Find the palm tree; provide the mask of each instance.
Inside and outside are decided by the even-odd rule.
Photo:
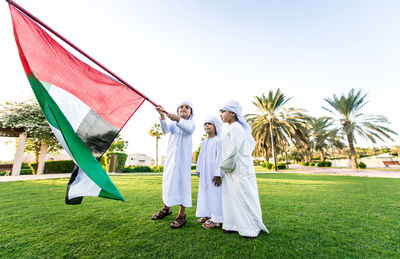
[[[334,155],[335,150],[337,151],[337,155],[340,156],[341,152],[342,153],[346,146],[344,142],[343,142],[344,140],[343,135],[338,133],[338,135],[329,137],[328,140],[331,152],[331,160]]]
[[[355,136],[358,135],[367,140],[374,142],[378,139],[382,141],[385,139],[393,140],[390,135],[391,134],[397,135],[394,131],[389,128],[382,125],[383,124],[390,124],[386,117],[379,115],[365,115],[359,111],[367,104],[366,98],[367,94],[364,94],[361,89],[356,92],[352,88],[346,97],[344,94],[339,97],[334,94],[332,98],[323,98],[330,106],[331,110],[323,106],[322,108],[335,115],[337,119],[336,123],[346,136],[349,146],[349,158],[351,161],[351,169],[358,169],[357,164],[356,153],[354,145],[356,142]]]
[[[277,170],[276,161],[276,150],[277,146],[286,147],[284,146],[289,146],[289,140],[295,140],[293,139],[303,140],[302,131],[305,127],[305,120],[307,117],[303,112],[303,110],[292,108],[285,108],[284,105],[292,98],[288,98],[278,89],[275,94],[271,91],[269,91],[268,96],[263,95],[254,97],[255,101],[251,102],[257,107],[258,114],[248,114],[245,116],[253,131],[253,137],[255,138],[256,142],[255,154],[263,154],[268,162],[270,155],[274,158],[275,170]],[[271,146],[271,151],[268,150],[267,146]]]
[[[156,138],[156,166],[158,166],[158,141],[161,137],[162,135],[166,135],[162,132],[161,125],[157,123],[155,123],[153,127],[150,129],[149,133],[151,136]]]
[[[329,117],[318,117],[320,118],[311,117],[309,121],[309,125],[311,129],[312,140],[314,149],[319,153],[321,161],[325,161],[325,152],[330,146],[337,145],[336,141],[340,141],[341,136],[338,133],[338,129],[333,128],[333,119]]]

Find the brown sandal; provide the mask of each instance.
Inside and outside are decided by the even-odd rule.
[[[171,214],[172,214],[172,210],[170,208],[166,209],[168,208],[164,208],[160,209],[160,211],[154,214],[153,213],[152,220],[158,220],[162,219],[167,216]]]
[[[220,226],[220,223],[216,223],[214,222],[210,219],[208,220],[204,223],[202,225],[203,228],[206,229],[212,229]]]
[[[175,219],[171,224],[170,227],[173,228],[179,228],[183,226],[186,222],[186,215],[178,215]]]
[[[198,218],[197,222],[202,224],[206,222],[206,221],[210,219],[209,217],[203,217],[199,219]]]

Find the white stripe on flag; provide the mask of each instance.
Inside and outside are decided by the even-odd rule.
[[[66,143],[62,134],[61,131],[54,127],[50,124],[49,124],[54,134],[60,143],[61,145],[71,158],[74,162],[76,165],[76,162]]]
[[[70,186],[68,194],[68,199],[72,199],[77,197],[88,196],[93,196],[98,197],[101,190],[101,188],[96,184],[85,174],[81,168],[79,168],[78,174],[75,180]]]
[[[53,85],[52,86],[49,91],[50,95],[59,107],[73,128],[75,132],[76,132],[80,125],[82,121],[90,110],[90,107],[77,98],[73,95],[63,89]]]

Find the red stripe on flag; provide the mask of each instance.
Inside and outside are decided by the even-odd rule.
[[[144,98],[125,86],[103,74],[75,57],[60,45],[34,22],[18,11],[17,9],[10,5],[10,9],[13,22],[15,38],[20,51],[21,59],[26,73],[28,74],[32,71],[39,80],[55,85],[67,91],[75,96],[85,103],[104,119],[112,125],[118,128],[122,128],[126,122],[139,107],[144,102]]]

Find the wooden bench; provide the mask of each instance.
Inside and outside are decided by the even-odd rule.
[[[389,166],[400,166],[400,162],[398,161],[382,161],[385,166],[385,168],[389,168]]]
[[[13,164],[0,164],[0,171],[4,171],[7,173],[4,175],[8,176],[10,175],[12,170]]]
[[[13,166],[13,164],[0,164],[0,171],[11,171]]]

